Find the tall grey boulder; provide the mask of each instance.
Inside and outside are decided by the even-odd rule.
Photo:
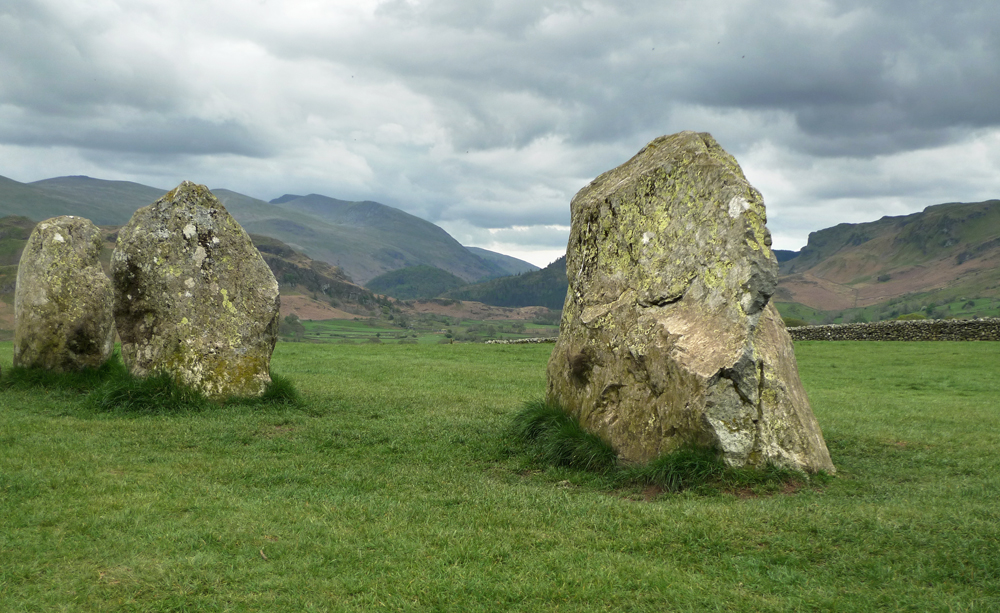
[[[98,367],[110,357],[113,351],[115,330],[112,309],[112,293],[110,281],[103,271],[99,259],[103,243],[101,231],[89,220],[73,216],[60,216],[37,223],[22,253],[18,268],[15,292],[15,332],[13,362],[15,366],[34,367],[57,371],[71,371]]]
[[[748,183],[735,159],[723,150],[709,134],[684,132],[652,141],[627,163],[598,177],[574,197],[567,260],[568,289],[559,338],[549,361],[547,396],[576,416],[584,427],[608,440],[624,460],[643,463],[687,445],[717,448],[728,465],[759,467],[772,464],[805,471],[835,470],[798,375],[791,339],[770,299],[776,287],[777,269],[761,194]]]
[[[122,346],[123,359],[132,373],[139,376],[166,371],[180,383],[198,389],[210,398],[260,395],[270,382],[270,361],[277,337],[279,305],[278,283],[245,231],[206,187],[185,181],[151,205],[138,210],[120,232],[111,264],[114,293],[114,311]]]

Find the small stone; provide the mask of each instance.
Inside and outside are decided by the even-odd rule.
[[[605,438],[625,461],[643,463],[686,446],[714,447],[729,466],[764,467],[769,464],[805,471],[835,470],[798,375],[791,340],[770,298],[776,287],[777,269],[761,194],[747,182],[737,162],[707,134],[685,132],[655,139],[627,163],[598,177],[574,197],[567,260],[568,290],[558,339],[549,362],[547,396],[575,416],[584,428]]]
[[[180,383],[197,389],[210,398],[261,395],[270,381],[270,361],[277,338],[279,319],[278,283],[245,231],[206,187],[185,181],[152,205],[138,210],[120,233],[111,264],[114,289],[114,310],[122,345],[123,360],[133,374],[143,376],[157,372],[168,372]]]
[[[103,244],[101,231],[89,220],[74,216],[60,216],[43,221],[35,226],[22,253],[18,268],[15,292],[15,332],[13,365],[57,371],[71,371],[98,367],[111,357],[114,346],[115,328],[113,316],[111,283],[102,268],[99,259]]]

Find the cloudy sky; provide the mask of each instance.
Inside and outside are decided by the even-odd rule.
[[[0,0],[0,175],[25,182],[69,174],[135,181],[167,189],[186,179],[268,200],[286,193],[318,193],[349,200],[374,199],[438,223],[465,244],[490,248],[544,265],[565,251],[571,196],[595,176],[622,163],[654,137],[687,129],[709,132],[741,162],[746,176],[764,195],[776,248],[799,249],[811,230],[914,212],[935,203],[1000,198],[1000,11],[991,0],[330,0]]]

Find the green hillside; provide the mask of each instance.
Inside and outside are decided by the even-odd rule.
[[[369,290],[355,284],[338,268],[321,261],[314,260],[272,237],[250,234],[251,239],[276,278],[283,293],[298,292],[311,296],[341,310],[360,315],[367,316],[380,312],[383,306],[388,307],[389,302],[376,296]]]
[[[318,195],[282,197],[271,203],[222,188],[213,188],[213,192],[248,232],[274,237],[317,260],[329,262],[360,283],[397,268],[425,265],[445,270],[467,281],[476,281],[508,274],[507,268],[468,251],[438,226],[392,207],[373,202],[349,202]],[[80,176],[53,178],[26,184],[0,177],[0,216],[21,215],[37,221],[59,215],[72,214],[88,218],[98,225],[122,225],[128,222],[135,210],[152,203],[168,190],[122,181],[109,181]]]
[[[500,267],[503,271],[505,276],[515,275],[540,270],[538,266],[511,256],[476,247],[472,247],[466,246],[465,248],[479,257]]]
[[[316,260],[323,261],[340,268],[351,279],[360,283],[383,271],[371,261],[372,240],[369,232],[359,232],[350,228],[327,222],[309,214],[285,209],[267,202],[224,189],[213,189],[213,193],[248,232],[275,238]]]
[[[24,216],[38,221],[61,215],[73,214],[91,218],[104,215],[102,211],[93,211],[72,199],[68,199],[57,193],[51,193],[42,188],[29,184],[20,183],[4,177],[0,177],[0,217],[11,216]]]
[[[390,270],[423,265],[442,269],[470,282],[505,274],[504,269],[481,258],[470,252],[438,226],[395,208],[371,201],[350,202],[313,194],[306,196],[287,195],[272,201],[272,205],[294,213],[306,214],[342,229],[345,245],[338,249],[335,258],[328,261],[344,268],[361,285]]]
[[[922,264],[936,260],[953,258],[965,260],[997,247],[1000,242],[1000,199],[976,203],[953,203],[930,206],[922,212],[904,216],[884,217],[876,221],[857,224],[843,224],[811,233],[807,244],[795,257],[787,259],[782,263],[782,273],[789,274],[808,270],[823,264],[825,270],[836,269],[844,260],[861,260],[871,263],[870,270],[877,271]]]
[[[383,274],[368,282],[365,287],[379,294],[387,295],[402,300],[433,298],[437,297],[449,291],[468,285],[464,280],[448,272],[429,266],[416,266],[394,270]]]
[[[475,301],[496,306],[513,307],[542,306],[555,310],[562,310],[568,287],[566,275],[566,260],[565,255],[541,270],[500,278],[464,287],[448,292],[445,297],[453,299]]]
[[[78,205],[86,214],[80,214],[98,225],[124,225],[136,210],[152,203],[165,194],[168,190],[125,181],[110,181],[81,176],[71,176],[48,179],[34,182],[28,185],[41,189],[49,195],[61,197]]]
[[[962,317],[994,314],[1000,306],[996,303],[1000,297],[1000,199],[976,203],[951,203],[931,206],[919,213],[858,224],[842,224],[810,234],[808,244],[796,256],[781,263],[782,274],[774,300],[783,313],[799,317],[811,311],[815,314],[805,320],[812,322],[823,322],[886,319],[918,311],[933,317]]]

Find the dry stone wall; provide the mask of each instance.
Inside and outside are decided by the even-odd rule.
[[[989,318],[972,320],[912,320],[794,327],[787,329],[793,340],[907,341],[1000,341],[1000,318]]]
[[[887,321],[865,323],[818,325],[787,328],[793,340],[907,341],[1000,341],[1000,318],[985,318],[973,320],[921,320]],[[556,337],[510,340],[490,340],[487,344],[555,343]]]

